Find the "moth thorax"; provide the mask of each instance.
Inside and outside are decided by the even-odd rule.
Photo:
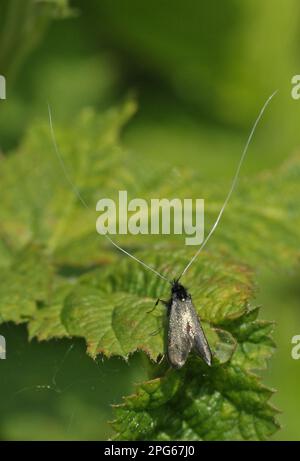
[[[174,281],[172,285],[172,296],[174,296],[179,299],[179,300],[184,301],[188,298],[189,298],[189,295],[187,291],[184,287],[184,286],[178,283],[178,281]]]

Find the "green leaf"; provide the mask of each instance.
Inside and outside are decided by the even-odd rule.
[[[74,260],[89,267],[96,263],[106,263],[115,259],[111,251],[106,256],[99,251],[99,242],[94,230],[95,222],[91,211],[89,220],[88,213],[74,195],[61,171],[59,161],[54,150],[48,123],[37,123],[29,132],[18,151],[6,157],[1,158],[0,178],[3,192],[0,212],[1,224],[0,235],[0,319],[4,321],[29,322],[30,337],[36,336],[42,340],[67,334],[60,319],[61,309],[65,299],[78,275]],[[109,195],[109,191],[123,187],[133,179],[122,164],[122,152],[118,145],[120,129],[135,109],[135,105],[131,100],[118,109],[110,109],[106,114],[98,116],[91,110],[84,111],[71,127],[57,130],[57,139],[63,153],[66,166],[85,199],[92,208],[99,197]],[[93,238],[89,247],[85,243],[91,234]],[[115,175],[111,175],[112,170],[118,171]]]
[[[37,307],[37,303],[46,303],[49,296],[54,270],[49,259],[38,247],[31,246],[26,248],[16,255],[15,259],[9,268],[2,268],[0,271],[0,318],[2,322],[12,321],[16,323],[26,322],[34,316]]]
[[[213,353],[213,365],[210,369],[193,353],[182,371],[169,371],[165,356],[167,323],[166,309],[162,304],[153,309],[157,298],[169,299],[171,286],[128,258],[122,257],[106,239],[95,234],[95,216],[84,208],[67,183],[53,149],[48,124],[38,123],[29,133],[17,152],[1,160],[0,179],[3,186],[0,238],[1,273],[0,284],[0,313],[2,321],[27,322],[30,337],[45,340],[67,336],[84,337],[89,355],[119,356],[128,361],[136,351],[143,351],[149,359],[152,380],[138,386],[137,393],[118,408],[114,425],[118,438],[197,439],[265,439],[276,430],[275,411],[268,402],[272,392],[261,385],[251,370],[263,368],[275,347],[270,335],[273,325],[257,319],[258,311],[249,306],[254,293],[253,275],[250,268],[234,260],[271,260],[292,265],[297,250],[294,229],[299,217],[299,208],[286,197],[279,201],[280,188],[277,184],[280,177],[290,195],[293,187],[299,187],[300,160],[295,159],[292,166],[286,166],[278,173],[271,173],[254,183],[241,185],[240,193],[228,208],[222,222],[223,230],[215,235],[208,252],[204,250],[182,280],[191,295]],[[176,182],[170,175],[166,180],[162,172],[133,174],[126,163],[128,159],[119,145],[120,130],[136,107],[131,101],[100,116],[89,110],[84,111],[71,127],[55,129],[59,148],[63,156],[68,173],[91,210],[100,197],[116,198],[118,190],[128,190],[130,196],[159,197],[200,197],[199,184],[195,176],[183,171]],[[162,240],[160,236],[142,239],[138,236],[125,236],[118,240],[130,251],[171,280],[179,275],[195,251],[173,236]],[[208,222],[213,222],[221,206],[224,194],[209,187],[207,191],[208,197],[207,212]],[[267,200],[263,212],[259,208],[263,200]],[[255,233],[255,238],[244,239],[250,233]],[[274,193],[268,197],[270,187]]]
[[[264,265],[277,270],[278,266],[288,269],[296,265],[299,260],[299,243],[300,207],[294,197],[300,193],[300,155],[295,155],[278,168],[271,171],[264,171],[254,179],[240,178],[236,189],[228,204],[217,229],[208,244],[209,250],[226,253],[232,257],[251,265]],[[196,172],[182,169],[174,172],[164,171],[164,181],[157,180],[160,176],[158,172],[139,172],[139,176],[143,178],[145,186],[142,197],[149,198],[155,197],[182,198],[205,198],[205,230],[206,236],[215,222],[225,200],[230,184],[218,185],[210,183]],[[182,247],[184,243],[182,237],[174,236],[170,237],[164,236],[166,242]]]
[[[102,265],[119,260],[115,250],[103,237],[96,234],[95,225],[97,214],[93,211],[99,198],[107,197],[117,199],[118,190],[128,190],[129,197],[158,198],[196,198],[203,197],[205,201],[205,219],[206,233],[215,220],[224,201],[228,187],[218,188],[187,170],[168,172],[157,170],[150,173],[141,169],[134,174],[128,166],[128,157],[120,147],[119,139],[121,128],[135,110],[135,105],[131,100],[118,109],[112,109],[101,115],[96,115],[92,110],[86,110],[69,126],[54,126],[58,145],[66,165],[67,172],[92,211],[86,210],[74,193],[61,170],[61,166],[55,154],[48,123],[36,123],[25,138],[17,152],[1,159],[0,179],[3,189],[0,217],[2,225],[0,231],[0,264],[5,265],[9,260],[9,252],[17,250],[33,241],[41,243],[54,255],[55,263],[64,269],[89,268],[96,264]],[[276,171],[263,174],[256,181],[241,180],[236,192],[228,206],[217,231],[208,244],[212,251],[225,252],[231,257],[253,264],[279,264],[289,268],[295,263],[299,254],[297,227],[300,220],[299,206],[291,198],[298,191],[300,180],[300,160],[298,156]],[[117,241],[133,251],[158,244],[177,250],[185,245],[183,236],[134,236],[117,236]]]
[[[220,251],[226,251],[232,256],[253,265],[263,265],[278,270],[278,266],[288,269],[295,267],[299,260],[299,238],[298,231],[300,223],[300,208],[293,198],[300,193],[300,156],[297,155],[287,161],[277,170],[264,172],[254,180],[242,180],[222,219],[222,228],[210,243],[210,249]],[[214,195],[211,187],[206,189],[212,194],[212,199],[206,199],[206,219],[213,223],[226,194],[216,190]],[[220,204],[216,205],[216,196]]]
[[[28,324],[28,328],[29,340],[35,337],[39,340],[46,340],[68,336],[67,332],[61,321],[61,309],[65,298],[70,291],[72,287],[67,285],[57,278],[53,287],[52,285],[52,292],[47,304],[44,305],[35,310],[34,314]]]
[[[127,359],[130,353],[141,350],[154,360],[164,353],[164,347],[166,323],[166,310],[163,306],[154,309],[156,300],[164,295],[167,299],[170,295],[168,286],[158,278],[153,276],[147,270],[141,270],[139,266],[126,259],[119,266],[117,272],[112,268],[105,270],[97,269],[80,277],[77,284],[65,301],[62,313],[63,324],[70,335],[81,336],[86,339],[89,353],[94,356],[100,353],[108,356],[120,355]],[[221,363],[228,360],[236,346],[235,340],[229,332],[222,331],[219,323],[226,319],[239,317],[245,312],[247,301],[252,292],[251,271],[234,263],[226,263],[220,258],[204,253],[200,262],[194,267],[186,278],[186,283],[190,288],[195,306],[203,322],[203,327],[215,352],[217,360]],[[165,251],[162,257],[153,256],[149,253],[143,253],[138,256],[163,271],[169,267],[169,272],[178,271],[187,263],[187,255],[170,253]]]
[[[68,258],[64,259],[65,249],[77,242],[77,248],[80,247],[81,239],[85,239],[90,233],[94,235],[93,247],[85,258],[88,264],[95,262],[95,255],[99,254],[99,238],[95,232],[96,211],[94,212],[97,201],[102,197],[114,196],[113,191],[127,187],[132,180],[131,175],[123,166],[122,152],[118,145],[120,129],[135,109],[134,102],[129,102],[119,109],[112,109],[102,116],[96,116],[92,110],[85,110],[71,126],[55,129],[57,140],[68,172],[92,211],[87,211],[72,190],[63,173],[52,142],[48,123],[38,123],[32,127],[18,151],[14,154],[1,159],[0,180],[4,192],[0,214],[2,224],[0,235],[9,247],[17,250],[32,241],[42,242],[61,263],[68,264]]]
[[[136,385],[136,394],[124,398],[124,403],[114,406],[116,419],[111,423],[116,432],[115,438],[119,440],[256,440],[265,440],[280,428],[275,418],[278,411],[268,402],[274,391],[262,385],[257,377],[249,371],[252,367],[259,368],[265,364],[265,359],[270,355],[268,349],[270,339],[265,332],[255,337],[257,346],[256,351],[252,351],[250,359],[246,355],[241,359],[249,341],[249,334],[238,334],[235,338],[238,345],[229,362],[221,366],[215,362],[211,369],[195,358],[191,358],[185,368],[179,371],[169,370],[164,376]],[[236,324],[251,326],[253,330],[259,331],[261,322],[252,319],[258,314],[256,309],[245,313],[237,320],[232,321],[236,332],[239,328]]]
[[[223,328],[227,328],[238,341],[238,346],[235,355],[235,361],[238,365],[247,369],[261,369],[266,368],[268,359],[273,355],[275,348],[275,344],[270,336],[273,332],[274,326],[273,322],[258,320],[259,307],[250,311],[241,317],[231,322],[224,322],[222,325]]]
[[[153,334],[158,328],[157,317],[148,315],[147,311],[153,308],[153,300],[124,293],[106,294],[99,290],[88,287],[81,287],[74,290],[66,300],[62,315],[63,322],[70,335],[84,337],[87,341],[89,353],[94,356],[100,353],[108,356],[117,355],[127,358],[129,353],[142,349],[154,359],[163,351],[163,342],[160,335],[154,336]]]
[[[270,338],[271,324],[257,320],[258,309],[249,310],[248,302],[253,292],[251,271],[243,267],[207,253],[203,253],[201,259],[186,278],[186,283],[190,283],[195,306],[203,322],[203,326],[214,355],[213,368],[209,369],[200,360],[192,356],[182,371],[167,372],[165,376],[147,382],[138,387],[137,395],[125,399],[125,403],[116,407],[116,419],[113,425],[119,439],[137,440],[142,439],[226,440],[231,439],[266,439],[278,429],[275,418],[276,412],[268,402],[273,392],[260,384],[258,378],[251,374],[249,370],[262,367],[273,351],[274,345]],[[139,350],[145,351],[152,360],[158,360],[165,350],[166,319],[164,309],[152,312],[155,300],[165,289],[161,281],[125,259],[116,271],[99,269],[82,276],[79,283],[67,298],[62,313],[63,322],[69,334],[86,337],[89,354],[120,355],[127,359],[130,353]],[[139,256],[160,270],[175,271],[186,262],[187,256],[164,252],[163,257],[155,257],[145,253]]]
[[[198,362],[194,361],[189,363],[189,367],[179,371],[169,371],[165,376],[148,381],[137,386],[135,395],[124,398],[124,403],[113,407],[116,418],[112,423],[117,440],[263,440],[271,436],[278,428],[275,418],[277,411],[270,405],[268,401],[272,394],[271,390],[261,385],[257,378],[235,365],[233,360],[230,365],[214,368],[208,371]]]

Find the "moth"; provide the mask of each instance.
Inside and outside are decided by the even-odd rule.
[[[112,245],[132,259],[154,273],[155,275],[171,284],[171,296],[168,302],[158,299],[155,305],[160,301],[167,307],[168,327],[167,356],[172,367],[181,368],[186,362],[189,354],[193,349],[209,367],[212,363],[212,354],[194,306],[192,300],[191,296],[187,290],[179,281],[184,275],[198,256],[217,227],[224,211],[235,188],[239,176],[240,170],[256,128],[267,106],[278,90],[276,90],[266,101],[262,107],[253,125],[244,148],[227,196],[215,222],[204,240],[194,255],[179,276],[171,282],[165,274],[162,274],[156,269],[147,264],[120,246],[115,242],[106,234],[104,236]],[[48,109],[50,129],[54,149],[66,178],[75,194],[79,200],[88,210],[92,211],[82,196],[80,192],[68,174],[57,144],[54,132],[50,107],[48,103]]]
[[[193,305],[192,298],[184,286],[179,283],[178,280],[174,280],[172,283],[170,300],[166,302],[161,300],[167,307],[168,325],[167,354],[170,364],[175,368],[181,368],[185,363],[192,348],[204,361],[207,365],[211,366],[212,360],[212,354],[207,340],[201,325],[200,320]]]

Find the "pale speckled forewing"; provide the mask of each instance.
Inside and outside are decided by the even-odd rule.
[[[170,310],[168,336],[168,357],[170,362],[174,367],[181,368],[185,363],[192,348],[194,348],[196,351],[209,366],[211,363],[211,353],[204,333],[193,305],[191,299],[187,299],[184,301],[176,300],[172,301]]]

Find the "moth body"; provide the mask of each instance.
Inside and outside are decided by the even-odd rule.
[[[168,332],[168,344],[167,353],[170,364],[176,368],[181,368],[185,363],[192,348],[210,367],[212,358],[210,349],[199,319],[194,307],[191,296],[185,288],[175,280],[172,284],[171,298],[167,304],[169,321]]]

